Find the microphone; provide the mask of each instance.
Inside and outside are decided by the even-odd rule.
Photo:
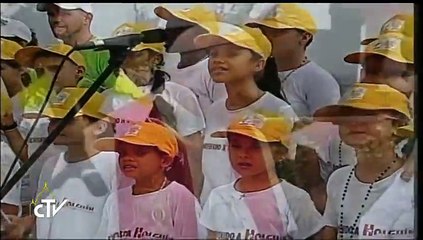
[[[142,32],[138,34],[129,34],[110,38],[94,40],[87,43],[76,45],[73,50],[83,50],[97,48],[105,49],[124,48],[129,48],[131,49],[137,45],[141,43],[161,43],[167,41],[167,35],[165,30],[161,29],[154,29],[148,30]]]

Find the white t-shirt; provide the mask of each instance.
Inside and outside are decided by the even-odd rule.
[[[139,195],[132,195],[132,186],[123,188],[109,196],[104,207],[101,225],[97,234],[98,238],[107,239],[201,239],[205,237],[205,230],[202,230],[198,222],[199,215],[201,210],[199,203],[193,194],[183,186],[176,182],[172,182],[160,191]]]
[[[42,198],[53,198],[60,202],[65,198],[69,200],[65,205],[54,217],[48,218],[37,218],[36,224],[37,232],[37,238],[42,239],[75,239],[80,238],[89,239],[95,236],[101,221],[102,212],[107,198],[109,194],[117,189],[117,178],[119,171],[117,159],[117,153],[111,152],[101,152],[87,160],[74,163],[69,163],[64,160],[64,152],[57,156],[49,158],[44,165],[40,175],[38,194]],[[47,182],[50,192],[41,194],[43,187]],[[46,211],[46,208],[41,208],[40,212]]]
[[[223,83],[216,83],[212,80],[208,70],[208,58],[207,58],[191,66],[185,68],[179,69],[175,66],[169,67],[165,66],[165,71],[171,76],[171,81],[179,84],[191,89],[198,99],[201,108],[204,114],[210,106],[210,105],[219,100],[227,98],[227,94],[225,86]]]
[[[363,231],[358,229],[357,224],[355,229],[352,227],[360,211],[362,216],[385,191],[393,182],[398,171],[390,176],[374,183],[373,187],[368,199],[364,201],[368,189],[370,185],[359,181],[353,172],[344,201],[342,202],[342,197],[347,179],[354,166],[346,166],[335,171],[329,178],[327,185],[327,200],[324,215],[324,224],[327,226],[338,228],[338,237],[340,237],[343,232],[343,238],[349,238],[352,234],[354,238],[358,238],[358,231]],[[343,214],[343,227],[340,226],[340,221],[341,211]],[[341,203],[344,206],[341,209]],[[365,208],[361,208],[363,204]]]
[[[211,190],[222,185],[228,184],[235,180],[237,175],[231,167],[227,150],[227,139],[223,138],[212,138],[211,134],[217,131],[222,131],[226,130],[232,120],[258,110],[269,111],[282,114],[295,121],[297,117],[293,110],[287,103],[267,92],[262,97],[245,108],[235,110],[228,110],[225,104],[227,99],[223,99],[214,103],[209,109],[206,114],[206,123],[205,136],[203,146],[202,165],[202,169],[204,176],[204,180],[203,189],[201,195],[201,203],[203,205]]]
[[[204,117],[198,102],[193,92],[187,88],[179,84],[172,82],[165,82],[165,88],[162,93],[155,95],[160,96],[173,107],[173,113],[176,119],[176,131],[183,136],[188,136],[194,133],[203,131],[205,127]],[[130,95],[119,94],[110,89],[103,91],[103,93],[106,97],[105,103],[103,105],[102,112],[107,113],[113,112],[121,107],[123,107],[133,100]],[[143,95],[151,93],[151,85],[147,86],[137,87],[142,91]]]
[[[1,147],[0,151],[1,155],[1,183],[2,185],[7,173],[11,167],[13,161],[15,157],[15,154],[7,143],[3,141],[1,141]],[[1,201],[1,203],[4,203],[17,206],[20,207],[21,205],[21,181],[18,181],[18,182],[10,191]],[[20,167],[20,163],[18,162],[13,169],[10,176],[12,176],[18,171]],[[12,177],[9,177],[9,181],[10,179]]]
[[[285,181],[281,181],[283,182],[265,190],[248,193],[242,193],[237,191],[234,186],[235,182],[215,188],[211,193],[202,211],[200,220],[202,224],[210,230],[223,234],[223,238],[234,239],[283,239],[288,236],[294,239],[302,239],[310,237],[319,231],[322,227],[321,216],[314,206],[309,195],[303,190]]]
[[[23,203],[26,204],[30,202],[32,198],[34,198],[37,190],[38,182],[38,178],[40,174],[42,167],[44,163],[48,158],[59,154],[66,151],[67,147],[51,144],[41,155],[34,163],[30,168],[25,176],[22,180],[22,194],[21,198]],[[33,131],[27,143],[28,147],[28,157],[30,157],[38,148],[42,143],[48,136],[48,127],[50,122],[49,118],[41,117],[38,122]],[[33,124],[35,123],[35,119],[24,118],[22,114],[24,113],[20,99],[21,98],[18,94],[11,98],[13,106],[14,112],[14,118],[18,125],[18,129],[22,136],[24,140],[29,132]]]
[[[337,103],[340,98],[340,90],[339,85],[332,75],[314,62],[312,61],[294,71],[290,70],[282,72],[279,72],[279,77],[282,83],[282,88],[289,102],[296,113],[300,117],[308,116],[309,118],[318,109],[325,106]]]

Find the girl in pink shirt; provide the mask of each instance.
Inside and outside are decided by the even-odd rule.
[[[147,119],[147,121],[133,126],[124,136],[117,138],[104,138],[96,141],[96,147],[104,151],[117,151],[119,155],[119,164],[124,176],[134,179],[135,184],[129,187],[123,188],[109,196],[104,209],[102,223],[98,231],[98,238],[119,239],[196,239],[201,238],[200,229],[197,223],[197,219],[200,209],[197,199],[186,187],[174,181],[170,181],[166,176],[166,172],[177,160],[180,144],[173,130],[166,126],[160,121],[153,119]]]

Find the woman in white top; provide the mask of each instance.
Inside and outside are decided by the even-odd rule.
[[[320,214],[316,209],[307,192],[291,184],[282,178],[283,162],[287,161],[290,137],[292,126],[289,120],[282,116],[274,115],[251,114],[239,119],[235,119],[229,126],[227,131],[220,131],[212,134],[212,137],[223,137],[228,139],[229,145],[228,149],[231,166],[240,176],[236,181],[213,189],[203,209],[200,220],[203,225],[209,229],[209,237],[215,239],[285,239],[289,238],[298,239],[304,239],[316,235],[322,227]]]
[[[203,146],[203,155],[202,166],[204,177],[204,183],[201,196],[201,202],[204,203],[213,188],[232,182],[236,177],[230,165],[227,150],[227,141],[224,139],[214,139],[210,137],[210,134],[216,131],[225,130],[233,118],[251,111],[260,110],[268,112],[275,112],[284,113],[291,121],[297,117],[292,109],[287,103],[273,95],[258,88],[256,84],[256,77],[268,74],[262,72],[265,68],[266,60],[270,55],[271,51],[271,44],[262,34],[259,30],[246,27],[240,27],[225,23],[219,22],[210,23],[210,29],[216,29],[211,33],[198,36],[195,40],[196,46],[200,48],[207,48],[209,55],[209,72],[214,81],[220,83],[224,83],[228,94],[228,98],[217,101],[210,106],[205,116],[206,120],[205,140]]]

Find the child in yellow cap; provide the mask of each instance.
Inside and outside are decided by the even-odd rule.
[[[167,171],[180,161],[179,157],[183,147],[182,143],[178,140],[175,132],[159,120],[149,118],[144,122],[134,124],[125,135],[115,138],[104,138],[96,141],[95,147],[102,151],[115,151],[119,153],[119,165],[124,175],[134,180],[134,185],[119,190],[109,197],[103,211],[103,220],[97,236],[104,239],[128,238],[183,239],[202,239],[205,235],[200,235],[201,229],[196,222],[200,212],[200,207],[196,198],[187,188],[168,177]]]
[[[195,41],[197,47],[207,49],[209,56],[209,63],[208,68],[213,81],[220,83],[224,83],[228,94],[228,98],[219,100],[211,105],[205,115],[206,122],[205,137],[203,147],[203,166],[204,182],[201,199],[202,204],[206,200],[210,191],[217,187],[231,182],[237,178],[230,165],[227,150],[227,143],[226,139],[213,139],[210,134],[218,130],[226,129],[232,120],[236,117],[250,111],[259,110],[282,113],[291,120],[297,117],[292,109],[287,103],[268,92],[261,91],[256,84],[256,76],[261,75],[265,67],[266,59],[270,56],[271,50],[271,44],[261,33],[258,29],[254,29],[246,27],[242,28],[231,24],[220,22],[213,23],[209,23],[210,29],[215,29],[215,31],[208,34],[198,36]]]
[[[338,169],[330,175],[327,185],[327,199],[324,217],[325,227],[322,237],[328,239],[376,238],[381,239],[389,238],[393,234],[399,239],[414,238],[414,192],[413,181],[406,183],[399,178],[405,161],[395,154],[395,133],[398,128],[407,124],[411,116],[406,96],[394,89],[384,84],[370,84],[358,83],[347,92],[339,104],[325,107],[316,111],[315,118],[319,121],[329,121],[339,126],[339,133],[342,141],[355,149],[357,156],[357,164]]]
[[[118,175],[117,154],[112,152],[101,152],[93,147],[95,140],[100,137],[113,135],[110,121],[105,115],[100,113],[99,110],[104,100],[104,96],[99,93],[95,93],[58,135],[52,144],[66,146],[67,150],[46,160],[39,175],[37,196],[33,198],[32,205],[39,205],[39,199],[56,199],[60,204],[64,199],[68,200],[56,216],[43,218],[32,215],[16,222],[23,224],[28,228],[32,228],[36,221],[36,238],[51,239],[68,239],[83,238],[90,239],[94,237],[101,221],[103,208],[109,193],[118,187]],[[87,90],[83,88],[64,88],[58,95],[51,100],[51,105],[44,110],[43,115],[50,118],[49,133],[53,131],[63,118]],[[39,214],[46,214],[46,208],[42,207],[37,210]],[[44,185],[48,186],[49,192],[43,191]],[[32,224],[28,224],[28,218],[32,219]],[[69,221],[73,224],[72,228],[68,227]],[[17,227],[23,227],[19,223]]]
[[[47,74],[49,74],[52,78],[57,71],[62,60],[72,48],[71,46],[62,43],[49,46],[48,48],[36,47],[38,46],[25,47],[16,53],[16,60],[23,66],[36,69],[41,68],[45,69]],[[75,51],[67,58],[62,68],[61,68],[55,83],[55,89],[58,93],[62,88],[69,87],[75,87],[89,80],[84,77],[86,69],[86,66],[84,58],[78,51]]]
[[[281,3],[275,5],[264,18],[252,19],[245,24],[251,27],[259,28],[272,44],[272,57],[270,60],[276,65],[281,84],[278,87],[282,94],[285,94],[297,115],[301,117],[311,117],[315,110],[326,105],[334,104],[340,99],[340,92],[339,85],[332,75],[315,62],[307,58],[306,48],[312,43],[314,37],[318,30],[316,22],[310,12],[296,3]]]
[[[305,239],[315,235],[322,228],[320,214],[316,209],[308,193],[281,178],[281,165],[284,161],[288,161],[288,151],[292,126],[289,120],[282,116],[278,115],[251,113],[239,119],[235,119],[225,131],[218,131],[212,134],[212,137],[221,138],[227,138],[230,163],[232,167],[239,175],[238,179],[230,183],[213,189],[203,209],[200,221],[209,231],[209,238],[214,239],[284,239],[288,238],[297,239]]]
[[[208,26],[203,23],[210,22],[214,22],[218,21],[219,17],[214,11],[201,4],[197,4],[193,6],[185,9],[173,9],[169,7],[159,6],[154,9],[155,14],[160,18],[166,21],[165,29],[167,32],[168,38],[165,45],[166,52],[171,53],[178,53],[180,57],[180,61],[174,65],[166,64],[165,68],[171,77],[171,81],[182,85],[192,90],[197,97],[201,108],[204,114],[212,103],[227,96],[225,88],[223,84],[217,83],[212,80],[207,69],[208,64],[207,55],[204,50],[195,48],[194,41],[195,37],[208,32]]]

